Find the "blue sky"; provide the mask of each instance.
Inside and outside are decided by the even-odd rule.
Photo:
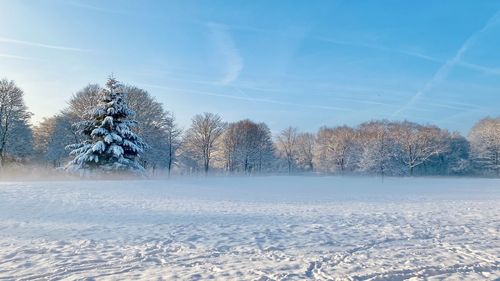
[[[466,134],[476,120],[489,115],[498,116],[500,111],[500,1],[380,1],[376,0],[356,1],[216,1],[166,1],[0,0],[0,76],[15,80],[25,92],[27,104],[35,115],[35,122],[64,108],[71,95],[89,83],[103,83],[111,72],[121,81],[146,89],[175,114],[181,126],[186,128],[193,114],[204,112],[217,112],[228,122],[246,118],[267,122],[274,132],[292,124],[305,131],[314,131],[322,125],[354,125],[372,119],[410,120],[423,123],[431,123]]]

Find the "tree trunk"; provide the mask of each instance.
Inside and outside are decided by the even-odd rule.
[[[208,175],[209,167],[209,159],[206,159],[204,165],[204,171],[205,175]]]
[[[172,165],[172,148],[170,143],[169,148],[169,157],[167,165],[167,174],[168,178],[170,178]]]
[[[0,149],[0,168],[2,168],[3,167],[5,163],[3,162],[5,161],[4,156],[4,151],[3,147],[1,148]]]
[[[496,176],[499,177],[500,175],[499,158],[499,154],[497,150],[495,153],[495,164]]]

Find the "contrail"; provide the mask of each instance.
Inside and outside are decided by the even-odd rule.
[[[456,65],[460,63],[465,52],[475,43],[482,33],[486,32],[490,27],[496,23],[496,20],[500,14],[500,11],[497,11],[488,21],[484,27],[470,36],[462,45],[458,50],[454,56],[443,64],[436,72],[430,80],[425,84],[423,88],[416,93],[408,102],[393,113],[390,117],[395,117],[407,109],[415,103],[420,97],[433,88],[436,84],[445,79],[451,69]]]
[[[328,110],[337,111],[352,112],[353,110],[349,108],[342,107],[338,107],[323,105],[319,105],[296,103],[259,98],[255,98],[240,96],[235,96],[202,91],[186,89],[178,88],[165,87],[160,85],[146,84],[140,84],[142,86],[161,89],[188,93],[200,95],[219,97],[224,98],[240,100],[254,102],[259,102],[264,103],[281,105],[290,106],[297,106],[299,107],[310,108]]]
[[[61,3],[69,5],[75,7],[103,13],[114,14],[131,16],[132,15],[137,15],[131,11],[124,10],[120,10],[115,6],[111,9],[101,7],[88,4],[89,1],[78,2],[76,1],[61,1]]]
[[[38,60],[33,58],[28,57],[13,55],[8,54],[0,53],[0,58],[16,59],[20,60],[24,60],[33,61]]]
[[[341,45],[349,46],[360,47],[377,50],[385,52],[395,53],[424,60],[437,63],[447,63],[442,59],[425,54],[413,51],[388,47],[380,45],[354,42],[338,40],[322,37],[313,37],[314,39],[334,44]],[[500,70],[462,61],[458,61],[456,64],[466,68],[470,69],[487,74],[500,75]]]
[[[45,44],[43,43],[26,41],[9,38],[4,37],[0,37],[0,43],[5,43],[22,45],[36,47],[60,50],[67,51],[88,52],[89,50],[64,46],[56,45]]]

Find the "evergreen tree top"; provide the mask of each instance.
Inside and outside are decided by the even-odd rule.
[[[75,124],[80,134],[84,137],[84,141],[80,143],[68,146],[75,158],[68,166],[71,170],[93,170],[116,171],[125,171],[129,170],[143,172],[143,167],[138,163],[137,159],[147,146],[142,139],[130,129],[138,123],[130,118],[135,113],[128,108],[126,101],[126,95],[120,92],[121,85],[115,78],[110,77],[106,83],[106,87],[101,90],[99,103],[95,108],[91,109],[88,120],[83,121]]]
[[[106,83],[106,87],[111,90],[115,90],[121,86],[121,85],[117,79],[112,75],[108,78],[108,79]]]

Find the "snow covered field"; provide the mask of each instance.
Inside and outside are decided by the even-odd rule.
[[[400,280],[409,279],[492,280],[500,278],[500,181],[492,179],[388,179],[383,183],[375,178],[306,177],[290,177],[218,178],[180,178],[167,181],[35,182],[0,183],[0,280],[66,279],[101,280],[208,280],[296,280],[303,279],[326,280]]]

